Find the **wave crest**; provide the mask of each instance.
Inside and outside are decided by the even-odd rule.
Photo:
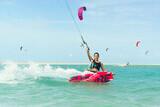
[[[27,79],[34,79],[34,80],[39,78],[42,77],[48,77],[56,79],[57,78],[62,78],[66,80],[70,78],[71,76],[79,74],[81,74],[83,73],[75,69],[65,69],[60,67],[56,68],[55,68],[49,64],[40,64],[32,62],[30,62],[26,64],[18,64],[14,62],[9,62],[1,64],[2,66],[1,70],[0,71],[0,83],[9,83],[7,84],[14,83],[18,83],[23,81]]]

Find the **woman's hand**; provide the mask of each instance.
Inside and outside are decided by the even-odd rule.
[[[93,59],[91,55],[90,54],[90,49],[88,48],[86,48],[88,57],[90,62],[91,61],[93,60]]]

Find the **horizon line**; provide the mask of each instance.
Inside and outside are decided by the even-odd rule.
[[[36,63],[39,64],[47,64],[62,65],[87,65],[91,63],[83,62],[59,62],[45,61],[0,61],[0,65],[1,64],[13,63],[22,64]],[[124,66],[127,64],[123,63],[102,63],[105,65],[111,65],[120,66]],[[148,65],[156,65],[154,66],[158,65],[157,66],[159,65],[160,67],[160,64],[131,64],[128,66],[136,66],[134,65],[140,66],[145,65],[143,66]]]

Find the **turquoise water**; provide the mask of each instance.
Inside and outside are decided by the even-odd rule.
[[[89,66],[85,65],[51,65],[47,64],[39,65],[35,63],[21,64],[10,63],[8,64],[1,64],[0,67],[0,107],[160,107],[160,66],[131,66],[127,67],[111,66],[106,66],[109,71],[113,71],[116,75],[114,80],[109,83],[104,84],[88,83],[80,83],[74,84],[67,81],[69,77],[81,73]]]

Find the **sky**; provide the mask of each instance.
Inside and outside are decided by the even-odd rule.
[[[91,49],[92,54],[97,51],[100,53],[100,57],[102,62],[110,64],[115,63],[117,64],[129,62],[133,64],[160,64],[160,1],[158,0],[68,0],[71,9],[75,19],[85,39],[88,43]],[[66,0],[0,0],[0,61],[45,61],[69,63],[79,62],[82,63],[88,63],[88,61],[85,49],[80,47],[81,39],[69,12],[66,6]],[[84,14],[84,20],[79,22],[77,15],[77,9],[82,6],[86,6],[87,10]],[[142,41],[138,49],[135,45],[138,40]],[[24,47],[22,52],[19,49],[21,45]],[[149,50],[149,54],[145,56],[145,51]],[[106,48],[109,48],[108,52],[105,51]]]

